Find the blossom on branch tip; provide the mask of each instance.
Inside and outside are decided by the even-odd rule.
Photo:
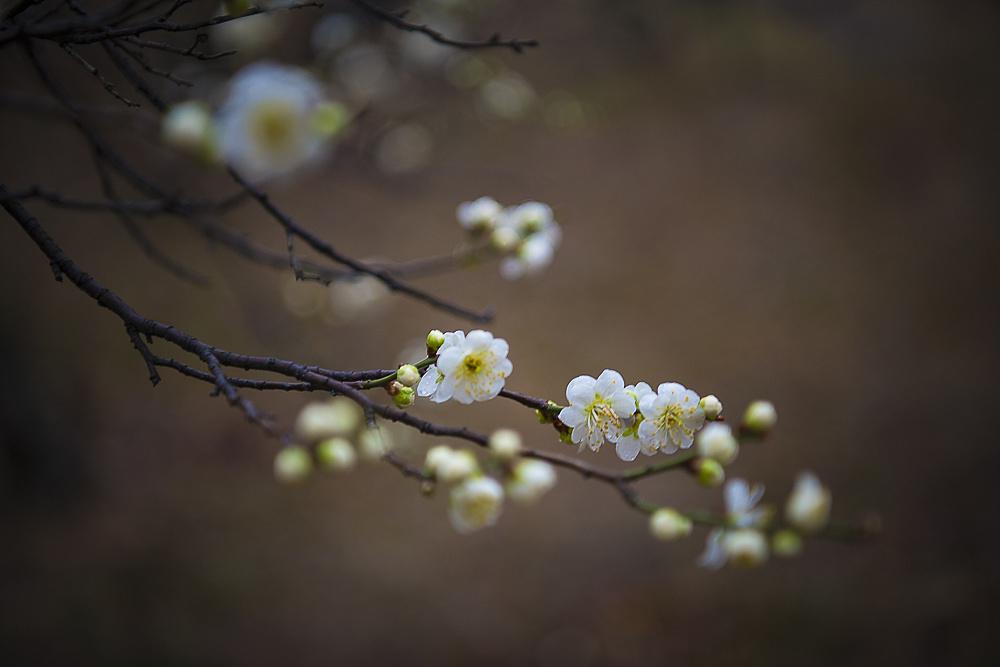
[[[806,533],[814,533],[824,528],[828,521],[832,502],[832,497],[830,491],[824,487],[816,476],[808,471],[799,475],[785,508],[785,516],[789,523]]]
[[[717,420],[723,411],[723,403],[714,395],[709,395],[701,398],[700,404],[705,414],[706,420],[713,421]]]
[[[652,535],[659,540],[668,541],[688,536],[692,529],[692,521],[672,508],[659,508],[650,515],[649,525]]]
[[[736,478],[729,481],[724,488],[724,497],[727,515],[727,521],[730,526],[744,528],[760,526],[766,518],[768,513],[766,508],[757,507],[764,494],[765,488],[762,484],[756,484],[751,487],[745,479]]]
[[[463,331],[450,332],[444,336],[445,340],[439,349],[436,363],[429,367],[417,388],[417,395],[427,397],[434,402],[442,402],[452,399],[464,404],[492,399],[500,392],[513,369],[512,364],[507,358],[509,347],[504,339],[494,338],[492,333],[481,330],[472,330],[467,336]]]
[[[597,379],[586,375],[579,376],[570,381],[566,390],[566,395],[570,405],[559,412],[558,419],[571,429],[571,441],[578,445],[580,450],[587,446],[594,451],[598,451],[605,440],[616,444],[621,437],[624,427],[624,421],[636,412],[635,398],[626,391],[623,378],[617,371],[605,369]]]
[[[511,499],[518,503],[529,504],[535,502],[556,484],[556,475],[555,468],[550,464],[544,461],[532,459],[525,459],[516,463],[512,469],[512,473],[506,484],[507,492]]]
[[[771,430],[775,426],[777,419],[777,413],[774,405],[768,401],[758,400],[751,403],[747,408],[743,417],[742,425],[746,430],[758,435],[764,435]]]
[[[489,477],[481,476],[468,479],[451,490],[449,498],[449,517],[455,530],[462,534],[468,534],[495,524],[501,515],[504,491],[500,483]]]
[[[463,202],[457,208],[456,214],[459,222],[464,229],[471,231],[485,231],[490,230],[495,226],[496,222],[502,211],[502,207],[496,200],[485,196],[472,201]]]
[[[651,448],[668,454],[691,446],[696,431],[701,428],[705,420],[704,410],[700,407],[700,396],[677,382],[660,383],[655,394],[648,395],[642,398],[638,406],[644,418],[638,429],[639,438]]]
[[[328,135],[316,129],[315,114],[325,102],[321,86],[310,74],[297,68],[264,62],[250,65],[236,74],[230,83],[228,95],[217,116],[219,148],[222,158],[247,178],[268,178],[286,173],[318,157],[321,153]]]

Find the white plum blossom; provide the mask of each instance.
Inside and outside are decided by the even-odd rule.
[[[161,134],[165,143],[172,147],[189,154],[201,157],[210,157],[214,151],[214,131],[213,121],[208,109],[202,103],[195,101],[189,101],[175,105],[164,115],[161,128]]]
[[[545,204],[533,201],[504,209],[497,219],[494,243],[510,253],[500,264],[501,275],[507,280],[515,280],[527,275],[535,275],[551,263],[555,250],[561,239],[561,231],[554,218],[551,207]]]
[[[506,485],[507,493],[511,499],[518,503],[529,504],[535,502],[556,484],[556,472],[552,465],[544,461],[539,460],[525,459],[514,465],[511,476]]]
[[[656,454],[656,449],[644,445],[638,436],[638,429],[643,420],[642,413],[638,411],[639,404],[646,395],[655,395],[650,385],[644,382],[640,382],[634,385],[630,385],[625,388],[626,393],[632,396],[636,405],[636,413],[631,419],[627,421],[622,436],[616,444],[616,453],[621,460],[632,461],[637,457],[640,451],[646,455]]]
[[[458,533],[467,534],[495,524],[501,513],[504,496],[504,490],[500,483],[490,477],[481,476],[467,479],[451,490],[449,500],[449,517],[453,526]]]
[[[705,421],[705,417],[698,394],[678,383],[671,382],[659,384],[655,395],[648,395],[641,399],[639,408],[644,418],[638,429],[639,438],[649,447],[668,454],[691,446],[696,431],[701,428]]]
[[[488,230],[493,228],[503,209],[497,201],[489,197],[484,196],[475,200],[461,203],[457,208],[457,218],[462,227],[468,230]]]
[[[795,527],[806,533],[813,533],[822,529],[828,521],[832,500],[831,492],[824,487],[816,476],[809,472],[799,474],[794,488],[786,504],[785,513],[786,519]]]
[[[705,551],[698,560],[699,565],[712,569],[718,569],[732,558],[737,564],[755,565],[767,558],[767,541],[758,529],[767,517],[767,509],[756,507],[764,495],[764,485],[757,484],[751,487],[746,480],[736,478],[729,481],[724,488],[724,499],[726,507],[726,527],[713,530],[708,536]]]
[[[501,276],[508,280],[515,280],[527,275],[535,275],[550,264],[554,256],[555,246],[546,238],[536,235],[516,245],[513,254],[502,261],[500,266]]]
[[[605,440],[615,443],[621,438],[626,420],[636,412],[635,398],[626,391],[623,378],[617,371],[605,369],[597,379],[586,375],[579,376],[570,381],[566,390],[566,395],[570,405],[560,411],[558,417],[561,422],[572,429],[571,439],[574,444],[578,444],[581,452],[585,446],[594,451],[598,451]]]
[[[699,432],[696,439],[699,455],[705,458],[712,459],[723,465],[729,465],[737,457],[739,450],[739,445],[729,426],[719,422],[712,422],[705,426],[703,430]]]
[[[649,522],[650,531],[655,538],[665,541],[673,540],[690,535],[692,528],[692,521],[672,508],[660,508],[651,514]]]
[[[473,330],[466,335],[462,330],[445,334],[445,341],[439,349],[436,363],[430,366],[418,386],[417,391],[419,396],[428,397],[435,402],[443,402],[452,399],[464,404],[492,399],[500,392],[512,370],[512,364],[507,358],[509,347],[504,339],[494,338],[492,333],[481,330]]]
[[[488,442],[488,447],[496,458],[503,461],[510,461],[516,458],[523,449],[522,439],[520,435],[517,431],[507,428],[502,428],[493,432],[490,436]]]
[[[555,243],[559,240],[560,232],[551,207],[539,202],[531,201],[505,209],[500,220],[500,224],[513,228],[522,238],[528,238],[536,235],[540,235]]]
[[[268,178],[286,173],[320,156],[327,137],[315,127],[314,116],[324,101],[322,87],[312,76],[303,70],[267,62],[252,64],[238,72],[230,83],[228,95],[219,112],[217,119],[219,149],[223,159],[245,176],[252,178]]]
[[[326,401],[309,403],[300,412],[295,423],[295,430],[300,439],[307,443],[317,442],[326,438],[348,436],[354,432],[361,423],[363,415],[361,409],[352,400],[342,397],[336,397]]]

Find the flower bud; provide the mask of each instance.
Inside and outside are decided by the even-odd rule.
[[[720,486],[725,480],[725,472],[723,467],[717,460],[706,458],[702,458],[694,461],[693,466],[697,480],[702,486],[712,488]]]
[[[696,443],[700,456],[714,460],[725,466],[730,464],[737,457],[739,446],[728,425],[721,423],[709,423],[698,434]]]
[[[703,410],[707,420],[712,421],[716,420],[721,414],[723,410],[723,406],[720,400],[714,395],[708,395],[700,399],[700,406]]]
[[[472,453],[466,450],[457,450],[437,464],[436,476],[439,481],[446,483],[456,483],[479,473],[479,468],[478,461]]]
[[[420,372],[416,366],[412,364],[403,364],[397,371],[397,380],[403,385],[407,387],[415,387],[419,382],[421,378]]]
[[[692,528],[692,522],[687,518],[672,508],[661,508],[652,513],[649,520],[649,527],[652,534],[656,539],[667,541],[673,540],[690,535]]]
[[[211,152],[214,132],[212,119],[207,109],[200,102],[185,102],[172,107],[163,118],[161,131],[163,140],[167,145],[189,154],[199,156],[208,156]]]
[[[753,529],[739,529],[726,532],[722,539],[722,546],[729,562],[742,567],[752,567],[760,565],[766,561],[768,556],[768,543],[763,533]]]
[[[522,451],[522,441],[520,436],[517,431],[505,428],[494,431],[489,437],[488,446],[496,458],[506,461],[512,460]]]
[[[301,440],[310,443],[317,442],[330,437],[345,437],[351,435],[361,423],[362,413],[359,407],[347,398],[339,397],[323,402],[318,402],[307,404],[298,415],[295,425],[296,432]]]
[[[275,477],[279,482],[288,483],[296,483],[305,479],[312,470],[312,460],[308,451],[304,448],[298,445],[285,447],[276,454],[273,465]]]
[[[515,229],[504,225],[493,230],[490,236],[490,242],[493,248],[498,251],[505,254],[511,252],[517,247],[521,240],[519,235]]]
[[[495,524],[501,514],[504,495],[503,487],[495,480],[489,477],[477,477],[466,480],[451,490],[449,500],[449,517],[453,526],[458,533],[467,534]]]
[[[426,454],[424,466],[426,471],[432,474],[436,475],[441,465],[456,452],[450,447],[445,445],[437,445],[429,449]]]
[[[777,414],[774,405],[768,401],[759,400],[751,403],[747,408],[744,414],[742,424],[743,428],[752,433],[758,435],[764,435],[770,431],[776,423],[777,419]]]
[[[364,460],[373,461],[378,460],[392,449],[392,442],[388,435],[383,429],[375,428],[369,428],[362,431],[358,437],[358,450],[360,455]]]
[[[556,484],[556,475],[554,467],[550,464],[544,461],[532,459],[526,459],[518,462],[513,469],[512,474],[506,485],[508,496],[517,503],[530,504],[535,502],[551,489]]]
[[[414,388],[395,383],[399,385],[396,392],[392,396],[394,404],[400,408],[404,408],[408,407],[414,403],[416,394]]]
[[[343,437],[333,437],[319,443],[316,448],[316,456],[319,463],[324,468],[335,471],[344,471],[352,469],[356,464],[357,456],[351,443]]]
[[[794,488],[786,504],[785,515],[788,522],[806,533],[814,533],[824,528],[829,518],[832,499],[830,491],[823,486],[815,475],[806,472],[799,475]]]
[[[490,197],[481,197],[473,201],[464,202],[458,206],[456,213],[460,224],[466,229],[473,232],[481,232],[492,228],[502,210],[500,204]]]
[[[432,356],[436,354],[438,350],[445,342],[445,337],[442,331],[435,329],[428,333],[426,341],[428,353],[428,356]]]
[[[802,547],[802,539],[798,534],[790,530],[781,530],[774,534],[772,538],[772,550],[775,555],[781,557],[792,557],[801,553]]]

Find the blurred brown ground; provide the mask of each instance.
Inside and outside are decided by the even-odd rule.
[[[613,366],[632,379],[676,380],[721,397],[734,412],[754,397],[774,399],[782,416],[773,440],[743,452],[731,473],[766,482],[771,501],[781,501],[798,469],[813,468],[834,489],[834,515],[847,520],[877,509],[886,527],[881,540],[863,547],[811,542],[801,558],[751,571],[704,572],[693,565],[704,535],[670,546],[651,541],[643,521],[604,486],[562,473],[556,490],[530,511],[509,506],[496,529],[461,538],[448,526],[442,495],[427,501],[389,466],[367,465],[349,476],[315,478],[300,488],[278,487],[270,475],[274,446],[203,386],[169,373],[155,390],[117,321],[67,284],[55,283],[43,258],[14,224],[2,225],[0,488],[0,663],[6,664],[687,664],[987,664],[997,652],[990,609],[997,598],[995,497],[996,434],[990,403],[997,370],[997,135],[1000,13],[989,3],[677,3],[531,2],[499,2],[477,28],[539,38],[543,47],[521,57],[491,54],[520,71],[539,91],[568,90],[591,110],[584,128],[558,132],[534,117],[520,123],[482,122],[466,93],[435,89],[412,105],[437,141],[431,164],[417,175],[388,177],[346,158],[273,190],[279,204],[353,254],[408,258],[450,249],[458,237],[454,204],[485,193],[509,203],[531,198],[552,203],[566,236],[552,267],[537,281],[505,284],[492,266],[420,283],[463,304],[494,304],[500,314],[492,330],[510,341],[515,369],[509,387],[557,399],[572,376]],[[346,327],[293,317],[282,304],[283,277],[233,258],[169,219],[150,223],[157,240],[214,281],[209,291],[183,284],[145,260],[110,218],[57,211],[35,203],[30,207],[77,261],[141,310],[227,348],[354,368],[392,365],[400,348],[430,329],[464,325],[397,297],[378,318]],[[94,194],[88,158],[70,129],[3,111],[0,180],[17,188],[39,182],[73,195]],[[472,407],[419,405],[418,415],[486,430],[505,423],[532,435],[533,445],[565,451],[525,410],[497,401]],[[720,494],[668,475],[642,484],[644,494],[685,507],[720,507]],[[258,209],[247,205],[229,221],[279,248],[284,241]],[[152,152],[150,171],[181,183],[196,180],[188,163]],[[32,90],[19,55],[7,48],[0,63],[5,88]],[[290,423],[304,397],[263,394],[255,400]],[[68,65],[59,74],[103,105],[95,83]],[[304,54],[291,39],[282,54],[292,61]],[[609,449],[590,460],[617,465]]]

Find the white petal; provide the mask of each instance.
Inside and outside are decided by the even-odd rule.
[[[578,426],[584,422],[586,418],[584,411],[580,408],[576,406],[570,406],[561,410],[558,417],[561,422],[567,426],[572,427]]]
[[[505,339],[495,338],[490,345],[490,351],[499,358],[505,358],[508,356],[509,346]]]
[[[616,371],[609,369],[605,369],[598,377],[596,381],[596,392],[605,397],[609,397],[619,390],[624,389],[625,384],[622,375]]]
[[[632,461],[636,459],[641,449],[641,444],[637,437],[629,436],[620,439],[616,444],[616,453],[621,460],[628,461]]]
[[[639,404],[639,409],[646,420],[653,420],[657,415],[656,405],[657,397],[655,394],[650,394],[641,398]],[[649,427],[652,427],[651,422]]]
[[[623,389],[610,396],[611,407],[618,416],[623,418],[632,416],[636,410],[635,400],[627,393]]]
[[[417,387],[417,395],[423,397],[431,396],[438,389],[438,381],[441,375],[435,365],[431,365],[427,369],[425,374],[421,379]]]
[[[493,335],[487,331],[481,330],[474,330],[469,332],[466,338],[466,348],[473,350],[477,350],[489,347],[493,340]]]
[[[719,569],[724,565],[727,559],[725,552],[722,546],[723,531],[720,529],[715,529],[709,535],[706,542],[706,548],[702,555],[697,560],[697,565],[710,569]]]
[[[585,406],[593,401],[595,396],[595,389],[596,381],[592,376],[582,375],[571,380],[567,386],[566,395],[569,403]]]
[[[731,514],[741,514],[749,509],[750,505],[749,501],[750,497],[749,486],[745,479],[736,478],[729,481],[724,488],[724,498],[727,512]]]
[[[440,353],[437,360],[437,367],[446,376],[453,374],[461,364],[466,354],[464,346],[453,346]]]
[[[437,390],[431,397],[431,401],[438,403],[444,402],[451,399],[454,392],[454,380],[450,378],[445,377],[438,386]]]

